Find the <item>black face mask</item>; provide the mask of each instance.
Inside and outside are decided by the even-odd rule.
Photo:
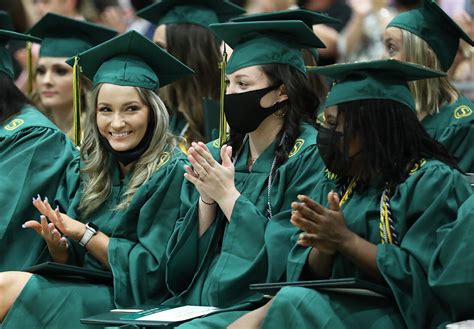
[[[272,86],[261,89],[242,93],[230,94],[226,94],[224,100],[224,109],[227,121],[231,129],[239,133],[248,133],[256,130],[262,121],[286,105],[287,101],[281,101],[268,108],[265,108],[260,105],[261,98],[269,92],[279,87],[277,86]]]
[[[347,159],[341,151],[340,153],[339,147],[343,139],[344,134],[331,129],[326,128],[321,125],[317,125],[318,134],[316,143],[320,153],[322,159],[326,166],[328,170],[335,174],[339,176],[347,176],[352,164],[352,160],[349,156]]]
[[[142,154],[147,150],[150,145],[153,135],[155,127],[155,121],[154,117],[152,113],[151,114],[147,129],[144,136],[140,142],[137,146],[130,150],[124,151],[115,151],[110,144],[107,139],[100,135],[99,139],[104,148],[114,155],[117,161],[121,163],[125,166],[139,159]]]

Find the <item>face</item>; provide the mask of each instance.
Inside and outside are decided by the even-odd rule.
[[[73,108],[73,71],[71,67],[65,63],[66,58],[43,57],[39,59],[35,77],[36,88],[42,104],[46,107],[54,110],[56,108]]]
[[[136,147],[143,138],[146,132],[149,120],[150,110],[148,106],[142,102],[137,91],[134,87],[124,86],[120,86],[109,84],[104,84],[100,89],[98,96],[96,111],[97,126],[100,133],[109,143],[112,148],[116,151],[127,151]]]
[[[270,81],[263,71],[260,66],[251,66],[236,71],[226,76],[226,81],[227,85],[226,94],[242,93],[265,88],[271,85]],[[270,107],[277,102],[288,99],[287,95],[280,88],[271,91],[262,97],[260,104],[263,107]]]
[[[329,107],[324,110],[324,121],[323,125],[324,127],[341,133],[344,134],[344,116],[342,115],[337,119],[338,113],[337,105]],[[360,153],[361,147],[359,142],[357,138],[350,142],[349,147],[349,157],[352,157],[359,153]],[[339,146],[340,152],[343,152],[343,147],[342,142]]]
[[[384,54],[384,58],[388,59],[389,58],[395,59],[401,61],[405,61],[405,58],[403,44],[402,33],[399,28],[392,27],[388,27],[384,32],[384,46],[385,50]]]
[[[37,15],[40,17],[44,16],[46,13],[51,12],[59,14],[66,15],[68,14],[67,5],[67,1],[63,0],[34,0],[34,4]]]
[[[153,40],[157,45],[166,50],[167,49],[166,36],[166,26],[167,25],[163,24],[157,27],[154,33]]]

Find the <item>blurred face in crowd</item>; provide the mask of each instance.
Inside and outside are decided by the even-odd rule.
[[[383,38],[384,40],[384,50],[385,48],[384,57],[386,59],[391,58],[396,60],[405,61],[405,57],[404,53],[403,44],[402,31],[398,28],[393,27],[389,27],[385,29]]]
[[[34,0],[33,2],[35,6],[36,12],[39,19],[47,13],[51,12],[67,16],[75,15],[76,0]]]
[[[112,148],[116,151],[124,151],[131,150],[139,144],[145,135],[149,121],[150,109],[141,99],[136,88],[129,86],[121,86],[104,83],[101,87],[98,95],[96,113],[97,126],[100,133],[109,143]]]
[[[72,110],[73,106],[73,71],[71,67],[65,63],[67,58],[45,57],[41,57],[38,61],[35,78],[36,90],[40,98],[41,103],[47,108],[52,109],[63,109]]]
[[[157,45],[166,50],[167,49],[166,34],[166,25],[164,24],[160,24],[156,29],[154,33],[153,40]]]

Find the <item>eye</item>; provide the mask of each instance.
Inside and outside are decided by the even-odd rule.
[[[46,69],[42,66],[39,66],[36,70],[36,75],[44,75],[46,73]]]
[[[140,108],[137,106],[130,106],[126,108],[126,112],[134,112],[139,110]]]
[[[109,107],[105,106],[102,106],[98,108],[97,111],[100,112],[112,112],[112,111]]]
[[[239,80],[238,85],[243,88],[248,87],[248,83],[247,83],[244,81],[240,81]]]
[[[226,87],[228,87],[230,84],[230,80],[229,79],[225,79],[224,82]]]
[[[58,68],[55,68],[54,72],[59,76],[64,76],[68,74],[69,72],[70,71],[66,68],[60,67],[56,67]]]

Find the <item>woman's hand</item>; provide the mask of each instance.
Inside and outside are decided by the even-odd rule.
[[[46,243],[50,254],[54,261],[61,263],[66,263],[68,258],[68,243],[66,238],[61,236],[60,232],[56,228],[53,224],[48,222],[45,216],[41,215],[40,218],[40,222],[33,220],[28,221],[23,224],[22,228],[30,228],[32,229],[41,236],[42,236]]]
[[[86,230],[85,224],[79,221],[75,220],[71,218],[65,214],[60,212],[58,206],[53,210],[46,197],[43,202],[39,196],[35,199],[33,199],[33,205],[37,208],[39,212],[43,215],[64,235],[73,240],[78,241],[82,238]]]
[[[304,231],[300,235],[297,243],[303,246],[312,246],[316,248],[321,252],[330,255],[342,250],[349,244],[356,235],[347,228],[343,214],[339,206],[339,198],[336,193],[330,192],[328,195],[329,209],[325,208],[307,196],[301,195],[298,196],[299,202],[292,203],[293,213],[291,217],[291,223]]]
[[[185,178],[196,186],[204,202],[209,203],[215,201],[220,204],[231,198],[237,199],[240,194],[236,189],[234,181],[235,169],[231,159],[232,151],[231,147],[224,145],[221,149],[221,154],[222,164],[219,164],[212,156],[206,145],[200,142],[198,143],[192,143],[192,147],[188,151],[189,154],[188,158],[193,167],[185,166],[186,171]]]

